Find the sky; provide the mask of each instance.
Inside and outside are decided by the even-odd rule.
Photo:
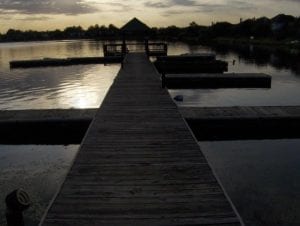
[[[233,23],[238,23],[241,17],[243,19],[263,16],[272,17],[278,14],[282,13],[296,16],[300,16],[300,0],[206,0],[106,0],[0,0],[0,32],[4,33],[10,28],[25,30],[47,30],[62,29],[68,26],[79,25],[85,28],[93,24],[106,25],[113,24],[120,27],[132,18],[137,17],[151,27],[163,27],[171,25],[186,26],[193,21],[201,25],[209,25],[213,22],[226,21]]]

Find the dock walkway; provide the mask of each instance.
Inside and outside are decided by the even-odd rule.
[[[121,69],[90,126],[74,162],[58,194],[52,203],[41,225],[127,225],[134,226],[143,225],[147,226],[164,225],[240,225],[240,221],[237,215],[213,173],[183,118],[166,90],[161,88],[161,82],[154,66],[144,54],[128,54]]]

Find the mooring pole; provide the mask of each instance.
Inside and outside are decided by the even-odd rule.
[[[24,226],[23,211],[29,208],[30,204],[30,199],[28,194],[22,189],[17,189],[12,192],[6,196],[6,200],[5,198],[7,208],[6,211],[7,226]]]

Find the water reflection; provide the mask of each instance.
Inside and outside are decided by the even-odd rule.
[[[187,45],[180,49],[179,44],[171,44],[169,48],[171,53],[180,54],[186,52],[191,48],[193,53],[210,52],[214,52],[217,54],[217,58],[229,62],[229,72],[244,73],[264,73],[272,75],[272,89],[228,89],[194,90],[171,90],[169,91],[172,96],[180,95],[184,95],[184,101],[177,104],[183,106],[209,106],[213,107],[220,106],[276,106],[300,105],[300,88],[300,72],[293,69],[299,68],[299,54],[287,55],[287,53],[282,50],[269,50],[269,52],[258,47],[241,46],[235,45],[234,48],[222,46],[222,48],[217,46],[211,47],[196,46],[188,47]],[[284,59],[281,64],[285,66],[273,66],[275,59],[279,60]],[[237,61],[234,65],[232,64],[233,60]],[[287,60],[290,63],[284,64]]]
[[[57,58],[76,57],[83,56],[81,57],[92,56],[103,56],[102,46],[102,42],[83,40],[76,40],[72,41],[55,41],[33,42],[28,42],[6,43],[0,43],[1,68],[5,67],[8,68],[8,62],[12,60],[40,59],[41,58]]]
[[[9,70],[9,61],[13,60],[32,59],[48,57],[62,58],[67,57],[92,56],[98,56],[102,54],[101,47],[103,43],[92,41],[71,41],[55,42],[6,43],[0,44],[0,54],[1,58],[0,71],[0,109],[31,109],[54,108],[94,108],[99,106],[102,102],[108,89],[112,83],[119,69],[119,65],[93,65],[62,67],[53,67],[26,69]]]
[[[286,69],[290,70],[294,73],[300,75],[300,51],[298,50],[280,48],[276,48],[265,46],[243,45],[227,45],[215,45],[211,46],[212,50],[218,54],[223,56],[229,54],[230,52],[235,53],[240,61],[242,60],[246,63],[254,64],[260,66],[265,66],[270,65],[275,68],[279,70],[286,70]]]
[[[201,142],[200,145],[202,149],[238,210],[247,225],[265,226],[268,225],[300,225],[300,164],[300,156],[299,152],[300,146],[300,140],[262,140],[260,141],[241,141],[207,142]]]

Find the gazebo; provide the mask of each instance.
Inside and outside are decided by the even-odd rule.
[[[148,34],[150,30],[150,29],[147,25],[136,18],[134,18],[127,23],[120,29],[123,35],[123,36],[134,37],[136,38],[137,36],[139,37],[143,37],[145,38]]]
[[[148,40],[148,36],[150,29],[146,24],[142,22],[138,19],[136,18],[134,18],[127,23],[120,29],[122,34],[122,53],[129,51],[127,50],[126,39],[131,40],[139,40],[144,42],[142,43],[140,43],[139,46],[145,45],[145,50],[147,54],[149,51]]]
[[[107,56],[113,56],[120,55],[124,56],[125,54],[129,52],[129,51],[128,47],[133,45],[131,44],[126,44],[126,40],[136,40],[141,42],[134,44],[135,48],[139,47],[140,49],[138,50],[142,50],[141,49],[149,56],[157,56],[166,55],[167,53],[167,44],[163,43],[150,43],[149,45],[149,36],[151,29],[147,25],[136,18],[133,18],[123,26],[120,29],[122,36],[122,44],[109,44],[104,46],[104,55]],[[119,49],[118,51],[116,50]]]

